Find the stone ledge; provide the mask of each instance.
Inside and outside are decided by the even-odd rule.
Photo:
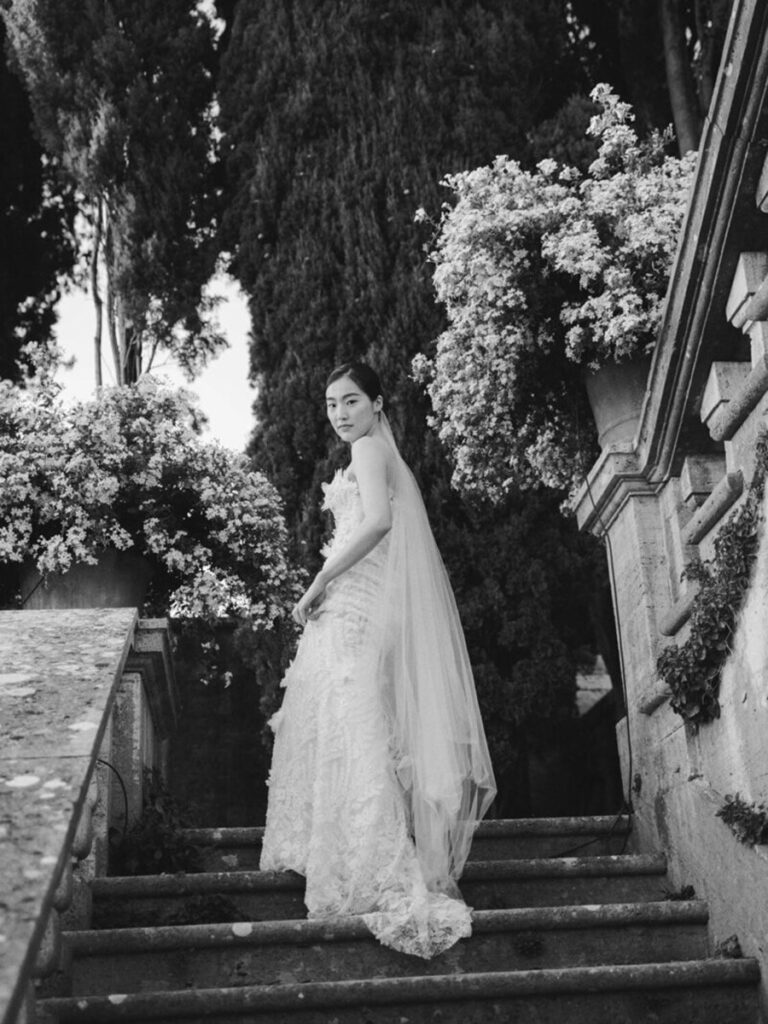
[[[611,815],[571,816],[540,818],[498,819],[484,819],[479,822],[474,833],[477,839],[493,838],[554,836],[575,837],[597,835],[625,835],[631,831],[630,817]],[[238,827],[190,828],[182,830],[186,841],[194,845],[227,848],[261,843],[264,830],[264,826],[240,826]]]
[[[70,997],[45,1000],[41,1007],[53,1016],[104,1022],[115,1020],[165,1020],[173,1017],[199,1021],[218,1014],[254,1014],[343,1010],[383,1005],[450,1004],[462,1000],[489,1000],[580,992],[591,997],[608,992],[680,990],[698,993],[712,1003],[721,987],[729,987],[727,998],[733,998],[732,989],[743,986],[754,987],[761,977],[757,960],[747,959],[681,961],[664,964],[641,964],[473,973],[344,981],[333,981],[128,994],[117,998],[113,996]],[[659,1020],[672,1021],[667,1014]]]
[[[684,545],[696,545],[733,505],[743,492],[744,480],[742,470],[725,475],[702,505],[681,530],[681,538]]]
[[[637,702],[637,707],[643,715],[651,715],[670,698],[671,692],[668,686],[660,681],[656,681],[641,692]]]
[[[0,871],[2,898],[0,913],[0,934],[4,939],[0,961],[0,1015],[5,1009],[11,1021],[24,993],[16,989],[20,978],[30,978],[34,971],[37,950],[42,940],[50,909],[54,904],[57,886],[68,865],[68,850],[74,838],[73,808],[80,810],[85,803],[89,779],[89,757],[37,757],[4,759],[0,765]]]
[[[768,321],[768,277],[765,277],[745,305],[740,316],[734,318],[733,325],[739,327],[747,333],[753,324]]]
[[[132,643],[137,617],[135,609],[103,609],[56,611],[0,611],[0,662],[5,668],[0,674],[0,769],[4,760],[14,757],[50,756],[54,749],[58,756],[95,756],[103,731],[103,709],[122,670]]]
[[[721,455],[690,455],[685,458],[680,476],[681,495],[687,506],[701,507],[706,501],[726,473],[725,457]]]
[[[161,950],[280,944],[295,944],[344,942],[353,939],[374,940],[363,916],[351,915],[320,920],[259,921],[216,924],[178,925],[89,930],[65,934],[66,941],[76,956],[155,952]],[[594,905],[580,905],[472,911],[473,934],[512,931],[607,928],[622,928],[628,925],[652,925],[673,927],[682,923],[706,924],[708,917],[708,907],[704,901],[691,900],[678,902],[671,901]]]
[[[234,872],[207,872],[185,875],[120,876],[96,878],[91,885],[95,899],[157,898],[205,893],[253,893],[303,890],[305,882],[302,876],[294,872],[245,870]],[[460,882],[498,879],[579,878],[656,875],[663,875],[666,870],[666,857],[662,854],[620,854],[585,857],[525,858],[509,860],[468,862]]]
[[[700,419],[705,425],[709,425],[715,415],[721,412],[742,389],[751,371],[751,363],[731,361],[732,362],[716,361],[711,364],[704,392],[701,401],[699,412]]]
[[[768,360],[762,358],[757,362],[734,398],[717,409],[707,423],[710,435],[714,441],[729,441],[768,390]]]
[[[90,782],[106,724],[107,713],[132,640],[137,617],[134,609],[0,612],[0,770],[0,884],[4,902],[0,930],[6,939],[0,974],[0,1019],[13,1020],[23,1003],[37,954],[55,907],[57,890],[73,846],[78,844],[78,823],[87,806]]]
[[[658,626],[661,635],[670,637],[674,636],[689,619],[697,596],[700,589],[698,585],[694,585],[672,605],[660,619]]]
[[[756,204],[761,211],[768,214],[768,154],[764,160],[756,189],[755,196]]]
[[[94,769],[104,743],[119,686],[136,639],[137,613],[133,608],[0,611],[0,804],[0,939],[3,955],[0,959],[0,1020],[12,1022],[24,1013],[31,977],[56,969],[60,951],[59,912],[66,909],[73,897],[72,861],[87,857],[93,838],[92,812],[97,799]],[[171,665],[167,636],[160,636],[157,624],[146,641],[152,649],[139,655],[153,671],[147,689],[172,694],[172,682],[161,676]]]
[[[663,484],[653,485],[646,478],[639,465],[635,448],[631,445],[616,445],[603,451],[589,473],[576,498],[574,509],[579,527],[601,537],[607,533],[613,521],[630,499],[634,497],[655,495]]]
[[[736,327],[741,327],[746,318],[745,309],[748,305],[763,283],[768,273],[768,253],[761,251],[746,251],[740,253],[734,271],[729,295],[726,301],[725,310],[726,319]]]

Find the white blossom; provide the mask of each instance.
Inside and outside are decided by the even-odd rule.
[[[200,439],[194,425],[198,415],[190,394],[146,377],[130,387],[102,388],[94,400],[64,407],[51,377],[43,375],[22,387],[0,380],[0,562],[32,561],[42,575],[65,572],[77,563],[94,563],[105,548],[134,549],[153,562],[167,611],[211,620],[223,614],[252,617],[255,628],[268,627],[297,597],[298,579],[286,556],[287,535],[278,494],[263,475],[252,470],[246,457]]]
[[[463,490],[498,499],[510,485],[544,485],[569,489],[580,479],[595,431],[584,417],[580,373],[652,349],[660,323],[667,282],[690,189],[696,156],[677,158],[666,154],[670,135],[656,133],[641,141],[633,128],[634,113],[604,84],[591,93],[599,109],[588,129],[598,142],[598,155],[586,174],[546,158],[531,172],[506,156],[499,156],[488,166],[447,176],[443,183],[453,192],[455,203],[445,205],[432,253],[435,291],[447,314],[448,327],[437,339],[433,356],[418,355],[412,363],[412,376],[426,386],[434,409],[433,425],[455,461],[454,483]]]

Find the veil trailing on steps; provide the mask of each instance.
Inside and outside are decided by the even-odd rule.
[[[382,686],[397,777],[402,788],[418,859],[428,890],[458,897],[457,881],[463,870],[477,822],[483,817],[497,792],[462,628],[450,583],[430,526],[419,487],[398,449],[385,414],[381,415],[382,431],[393,452],[394,477],[391,481],[393,517],[384,583],[368,649]]]

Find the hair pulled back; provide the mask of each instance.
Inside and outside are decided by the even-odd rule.
[[[369,366],[362,362],[352,361],[337,366],[329,375],[326,384],[326,388],[336,381],[343,377],[348,377],[373,401],[379,397],[383,397],[383,391],[378,374]]]

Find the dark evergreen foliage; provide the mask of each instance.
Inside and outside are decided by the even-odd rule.
[[[290,512],[300,518],[305,497],[315,503],[318,479],[327,475],[327,466],[316,468],[328,445],[321,400],[325,374],[334,364],[354,355],[374,362],[389,387],[389,409],[410,461],[418,467],[424,460],[424,400],[409,379],[410,357],[430,343],[442,327],[423,250],[429,234],[412,223],[416,208],[423,205],[434,217],[444,199],[438,183],[445,172],[486,162],[499,152],[525,153],[527,132],[563,104],[579,81],[558,2],[417,3],[413,0],[316,4],[271,2],[237,6],[229,49],[223,60],[221,104],[229,201],[223,243],[233,254],[233,269],[248,294],[253,318],[252,374],[260,384],[253,452],[282,489]]]
[[[575,669],[590,666],[594,657],[594,638],[603,581],[593,540],[578,533],[573,521],[558,514],[550,492],[544,490],[511,495],[503,507],[463,509],[463,516],[440,517],[440,543],[455,587],[500,790],[499,814],[513,816],[531,813],[527,789],[527,762],[530,751],[556,749],[573,715]]]
[[[200,294],[214,270],[217,253],[214,227],[218,206],[210,108],[214,94],[216,59],[213,28],[189,0],[116,0],[106,5],[92,0],[38,0],[33,9],[4,12],[15,61],[27,88],[38,135],[49,157],[61,168],[64,182],[77,187],[84,215],[102,228],[94,228],[92,245],[103,245],[107,270],[106,316],[116,318],[120,335],[122,382],[133,379],[157,344],[172,350],[182,364],[194,368],[222,342],[206,315],[210,312]]]
[[[587,133],[591,118],[598,112],[596,106],[586,95],[574,93],[555,114],[535,127],[528,137],[528,147],[531,159],[534,164],[544,159],[553,159],[559,163],[578,168],[585,173],[597,156],[597,146],[594,139]]]
[[[662,129],[672,122],[672,110],[667,88],[663,43],[659,18],[659,0],[570,0],[570,6],[582,31],[586,29],[587,39],[581,52],[592,80],[609,82],[624,100],[633,105],[642,135],[653,128]]]
[[[662,129],[673,121],[674,93],[686,92],[693,107],[691,117],[701,122],[706,114],[711,98],[733,0],[568,0],[567,6],[573,20],[574,34],[581,40],[580,55],[591,79],[611,83],[624,100],[633,104],[642,134],[653,128]],[[668,77],[665,50],[678,45],[682,56],[684,81],[671,82]],[[671,12],[679,39],[664,38],[663,11]]]
[[[584,88],[559,1],[418,2],[410,0],[316,4],[307,0],[237,4],[222,68],[220,99],[228,203],[222,244],[232,255],[232,268],[248,295],[253,322],[251,364],[259,389],[251,453],[284,494],[301,558],[312,566],[325,525],[318,512],[321,482],[345,453],[332,442],[323,402],[325,377],[333,366],[352,357],[367,359],[378,369],[388,389],[387,407],[405,456],[418,476],[457,595],[499,771],[511,791],[520,775],[521,731],[542,741],[555,718],[572,713],[575,667],[590,630],[587,600],[595,557],[593,546],[559,515],[556,499],[538,495],[524,501],[514,494],[503,510],[470,508],[449,489],[450,468],[427,424],[428,402],[409,377],[412,355],[429,347],[443,327],[425,256],[431,228],[413,223],[420,205],[435,219],[446,196],[438,184],[444,173],[488,162],[499,152],[539,159],[534,130]],[[564,120],[584,119],[584,102],[571,101]]]
[[[42,150],[32,131],[32,113],[22,84],[8,66],[5,50],[5,28],[0,19],[0,136],[4,141],[0,172],[0,346],[0,378],[18,379],[17,359],[25,342],[41,343],[49,339],[55,320],[55,306],[59,296],[59,279],[72,271],[75,257],[72,230],[74,203],[70,194],[53,185],[53,167],[44,160]]]

